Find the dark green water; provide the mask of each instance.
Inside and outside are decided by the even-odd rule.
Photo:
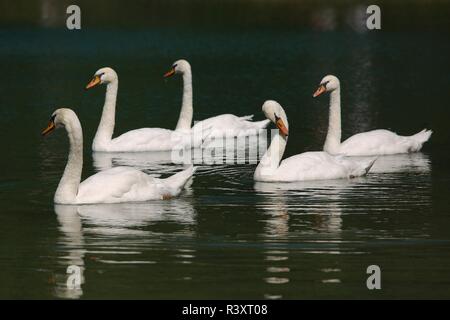
[[[1,29],[0,36],[0,124],[3,131],[0,186],[0,244],[0,298],[256,298],[450,298],[450,234],[449,105],[450,46],[447,33],[427,32],[410,34],[406,32],[386,32],[359,34],[353,32],[259,31],[149,30],[69,32],[45,29]],[[115,133],[142,127],[175,127],[181,100],[181,79],[162,80],[162,75],[178,58],[187,58],[193,67],[194,95],[194,121],[229,111],[238,115],[255,114],[256,119],[262,119],[261,106],[265,99],[275,99],[284,106],[290,121],[290,136],[286,156],[309,150],[319,150],[325,138],[328,113],[328,96],[313,100],[312,93],[323,75],[336,74],[342,82],[343,137],[370,129],[387,128],[406,135],[427,127],[435,131],[422,153],[379,158],[378,169],[365,178],[293,185],[255,184],[252,179],[255,164],[201,166],[190,189],[177,199],[151,203],[71,207],[54,206],[52,199],[66,161],[68,141],[62,130],[45,139],[40,134],[53,110],[62,106],[73,108],[79,116],[84,129],[85,151],[84,178],[101,168],[119,164],[137,166],[150,172],[169,173],[180,167],[154,160],[153,154],[92,157],[90,145],[99,121],[104,97],[104,87],[86,93],[83,88],[94,72],[105,65],[115,68],[120,80]],[[366,267],[379,264],[382,272],[382,290],[370,292],[366,287]],[[80,290],[68,290],[66,268],[73,264],[82,266],[84,281]]]

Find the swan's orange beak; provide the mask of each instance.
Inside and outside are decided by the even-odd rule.
[[[45,136],[52,132],[56,127],[53,121],[49,121],[48,126],[42,131],[41,135],[44,136]]]
[[[85,88],[87,90],[96,86],[100,84],[101,82],[100,76],[96,75],[87,85]]]
[[[167,78],[174,75],[175,73],[175,68],[171,68],[171,70],[170,70],[163,75],[164,78]]]
[[[316,91],[314,92],[313,97],[316,97],[320,95],[326,91],[326,89],[324,85],[320,85]]]
[[[280,131],[283,136],[286,137],[288,136],[288,130],[285,125],[282,119],[280,118],[279,117],[276,121],[276,125],[277,127]]]

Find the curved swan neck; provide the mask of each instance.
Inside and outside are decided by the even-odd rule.
[[[340,87],[331,92],[330,97],[329,116],[328,131],[326,139],[324,146],[324,150],[331,153],[335,153],[339,147],[341,142],[341,108]]]
[[[176,130],[190,130],[193,116],[193,97],[192,78],[192,74],[190,68],[183,73],[183,90],[182,105],[179,118],[177,123]]]
[[[106,144],[111,141],[114,129],[115,123],[115,112],[117,95],[118,87],[118,79],[115,79],[107,85],[106,93],[105,97],[105,101],[100,122],[95,136],[93,142],[93,150],[99,150]]]
[[[273,129],[270,133],[274,136],[269,147],[266,151],[257,167],[255,171],[255,175],[260,177],[263,181],[265,177],[270,179],[274,172],[279,166],[281,160],[283,156],[287,143],[287,137],[283,137],[280,133],[278,129]]]
[[[63,175],[56,190],[54,199],[55,203],[59,203],[63,204],[74,203],[77,195],[81,177],[83,162],[83,141],[81,124],[77,118],[70,120],[65,126],[70,142],[70,147],[68,159]]]

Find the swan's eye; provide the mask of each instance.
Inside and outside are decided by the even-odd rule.
[[[276,121],[277,121],[281,118],[277,116],[275,112],[274,115]]]
[[[172,67],[174,70],[177,66],[177,64],[174,64]]]
[[[329,82],[330,81],[327,81],[321,84],[322,85],[326,88],[326,87]]]
[[[54,123],[56,116],[56,114],[52,115],[49,121]]]

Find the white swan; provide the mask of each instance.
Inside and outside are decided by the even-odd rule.
[[[195,170],[192,166],[187,169],[165,179],[154,178],[138,170],[128,167],[117,167],[94,174],[80,183],[83,163],[83,145],[82,128],[77,116],[71,109],[62,108],[56,110],[52,115],[47,127],[41,134],[45,136],[58,127],[63,127],[66,129],[70,143],[70,149],[67,164],[55,194],[54,198],[54,202],[58,204],[82,204],[107,203],[134,202],[170,198],[178,195],[192,176]]]
[[[101,84],[107,84],[106,95],[101,119],[92,146],[93,151],[114,152],[131,152],[154,151],[166,151],[174,149],[196,147],[201,145],[203,132],[197,133],[193,131],[183,132],[160,128],[145,128],[129,131],[113,139],[112,139],[115,123],[115,113],[118,85],[118,77],[116,72],[112,68],[106,67],[98,70],[95,74],[93,78],[86,87],[87,90]],[[199,127],[197,129],[203,129]]]
[[[384,155],[414,152],[419,151],[424,143],[430,138],[432,131],[425,129],[411,136],[401,136],[388,130],[380,129],[356,134],[341,143],[341,130],[340,83],[337,77],[330,75],[323,77],[318,88],[313,95],[314,98],[325,92],[330,92],[330,99],[329,124],[328,131],[324,147],[324,151],[334,154],[340,154],[350,156],[361,156]]]
[[[341,156],[332,156],[325,152],[307,152],[290,157],[281,161],[287,142],[288,130],[289,126],[287,121],[287,117],[281,105],[274,101],[269,100],[264,103],[262,109],[266,117],[274,123],[275,123],[279,130],[272,140],[270,145],[257,167],[254,174],[254,180],[265,182],[286,182],[348,178],[363,176],[369,171],[375,160],[357,161],[346,159]]]
[[[269,124],[270,120],[265,120],[254,122],[250,121],[253,117],[253,115],[239,117],[232,114],[224,114],[213,117],[194,123],[196,124],[192,127],[195,130],[200,130],[200,128],[211,128],[208,138],[219,137],[230,137],[255,135]],[[179,119],[175,130],[185,132],[191,129],[191,125],[193,116],[193,97],[192,78],[191,65],[185,60],[178,60],[173,64],[171,69],[163,76],[166,78],[176,74],[181,74],[183,79],[183,87],[182,106]]]

